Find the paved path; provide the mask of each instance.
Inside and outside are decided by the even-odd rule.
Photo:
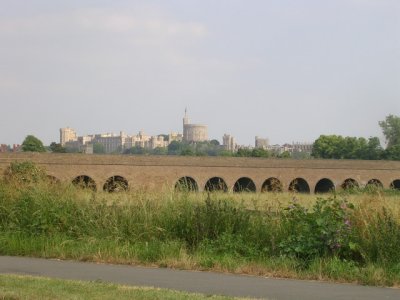
[[[400,299],[400,289],[368,287],[348,284],[336,284],[312,281],[277,279],[250,276],[225,274],[206,272],[186,271],[165,269],[89,263],[17,257],[0,256],[0,273],[24,274],[28,275],[81,280],[98,280],[120,284],[140,286],[149,286],[209,294],[217,294],[231,296],[249,297],[275,299],[305,299],[309,300],[318,299],[358,299],[367,300]]]

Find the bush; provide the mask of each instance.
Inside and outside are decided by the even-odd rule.
[[[335,198],[323,199],[319,197],[310,211],[296,202],[295,198],[289,207],[285,209],[282,215],[282,228],[286,232],[285,237],[279,244],[279,248],[282,254],[302,259],[306,261],[319,257],[336,255],[345,258],[351,256],[356,249],[356,245],[351,241],[352,229],[352,210],[355,208],[345,200],[339,200]]]
[[[45,170],[41,168],[34,163],[29,161],[25,161],[21,162],[15,161],[17,162],[12,162],[5,172],[4,177],[7,183],[22,184],[33,184],[41,182],[39,181],[44,181],[47,177]]]

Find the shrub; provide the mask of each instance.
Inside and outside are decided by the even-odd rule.
[[[318,198],[316,202],[310,211],[301,205],[294,199],[290,206],[286,208],[282,215],[282,225],[283,229],[286,233],[284,238],[279,244],[279,248],[282,254],[299,258],[306,261],[319,257],[337,255],[345,258],[351,256],[356,249],[356,245],[351,241],[352,229],[351,220],[354,207],[345,200],[339,200],[335,197],[326,199]]]
[[[5,171],[4,178],[8,183],[21,184],[33,184],[37,183],[46,179],[47,177],[45,170],[41,168],[34,163],[30,161],[26,161],[20,162],[16,161],[11,163],[9,167]]]

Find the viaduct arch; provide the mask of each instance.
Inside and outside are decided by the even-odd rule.
[[[290,191],[309,193],[320,193],[352,187],[372,185],[385,188],[400,189],[400,162],[394,161],[321,160],[304,160],[249,158],[215,157],[142,156],[105,155],[21,153],[0,153],[0,174],[2,174],[12,161],[32,161],[45,168],[48,175],[55,180],[72,183],[95,190],[116,191],[128,189],[160,190],[165,189],[173,189],[185,182],[189,190],[206,191],[235,192],[247,191],[252,192],[269,192]]]

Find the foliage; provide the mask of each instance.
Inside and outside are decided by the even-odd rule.
[[[183,143],[181,142],[176,141],[172,141],[168,146],[168,154],[173,155],[180,155],[181,151],[182,151]]]
[[[156,147],[156,148],[152,150],[151,154],[156,155],[166,155],[168,151],[167,148],[163,147]]]
[[[7,182],[19,185],[22,184],[31,184],[40,182],[47,178],[45,170],[41,168],[34,163],[29,161],[24,161],[20,162],[17,161],[10,163],[9,167],[5,170],[4,177]]]
[[[318,198],[316,202],[310,211],[296,202],[295,198],[292,204],[288,207],[283,215],[283,226],[287,232],[284,239],[280,242],[279,246],[280,250],[283,254],[296,257],[305,260],[309,260],[318,257],[336,255],[348,258],[350,253],[355,250],[355,245],[351,240],[351,214],[354,207],[346,201],[333,198],[326,199]]]
[[[213,140],[212,141],[208,141],[192,143],[173,141],[169,144],[168,149],[168,154],[171,155],[196,156],[220,156],[223,150],[223,147],[219,145],[219,141]]]
[[[266,150],[262,148],[254,148],[251,153],[251,156],[254,157],[262,157],[266,158],[270,156],[270,155],[269,151]]]
[[[46,151],[44,146],[42,142],[39,139],[32,135],[28,135],[25,139],[22,144],[22,150],[25,152],[44,152]]]
[[[278,158],[281,158],[286,159],[291,157],[290,153],[287,151],[282,152],[279,156],[278,154]]]
[[[178,208],[178,217],[174,214],[170,213],[171,219],[166,219],[163,227],[168,229],[175,237],[184,240],[189,248],[193,249],[199,245],[203,240],[216,240],[223,235],[236,235],[250,226],[250,216],[248,212],[241,207],[237,207],[233,202],[226,200],[213,201],[209,196],[204,203],[190,203],[186,201],[180,202]]]
[[[388,115],[385,119],[384,121],[380,121],[379,124],[386,139],[388,149],[389,148],[393,146],[400,145],[400,117],[392,115]]]
[[[105,149],[103,145],[99,143],[94,143],[93,146],[93,153],[98,154],[103,154],[105,153]]]
[[[66,148],[60,145],[62,144],[58,143],[52,142],[50,145],[50,150],[54,153],[66,153]]]
[[[252,150],[245,148],[239,148],[237,152],[235,154],[236,157],[251,157],[252,155]]]
[[[398,144],[386,148],[384,154],[385,159],[390,160],[400,160],[400,144]]]
[[[147,149],[144,148],[139,146],[134,146],[134,147],[124,150],[123,154],[130,154],[141,155],[146,154],[148,153]]]
[[[348,137],[344,137],[336,135],[322,135],[314,142],[312,156],[316,158],[333,159],[372,159],[376,160],[381,158],[383,153],[378,137],[372,137],[367,140],[364,138]]]

